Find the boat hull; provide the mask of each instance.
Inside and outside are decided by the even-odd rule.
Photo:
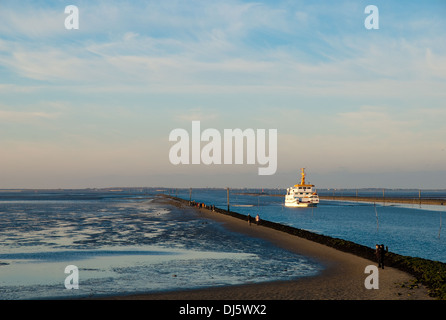
[[[294,202],[289,202],[284,204],[286,205],[284,206],[289,207],[316,207],[317,205],[317,203],[306,203],[298,202],[300,203]]]

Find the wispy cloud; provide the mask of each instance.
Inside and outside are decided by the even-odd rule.
[[[361,106],[358,110],[350,112],[339,113],[339,119],[344,127],[350,128],[351,132],[355,132],[358,134],[366,133],[368,137],[389,137],[389,134],[397,132],[403,134],[419,123],[420,119],[407,119],[407,114],[405,115],[392,111],[389,107],[375,106]],[[412,113],[409,109],[408,112]]]
[[[0,64],[11,72],[30,79],[60,84],[81,85],[87,82],[101,85],[132,84],[171,88],[200,86],[257,87],[299,88],[303,91],[339,90],[341,84],[352,92],[359,92],[353,87],[372,81],[374,86],[380,85],[379,80],[409,81],[423,75],[428,78],[434,75],[443,77],[446,48],[433,44],[434,48],[426,47],[425,41],[409,41],[405,39],[396,39],[384,34],[358,37],[357,32],[343,35],[317,31],[317,37],[301,39],[302,21],[318,19],[317,5],[308,11],[298,10],[292,12],[263,3],[251,3],[218,1],[213,3],[194,2],[195,6],[188,4],[164,2],[139,2],[135,5],[123,4],[112,2],[82,3],[82,26],[79,34],[64,30],[62,20],[57,28],[53,21],[39,31],[44,42],[36,47],[36,41],[2,41],[3,52],[0,56]],[[29,6],[19,15],[13,8],[2,12],[13,12],[8,19],[12,26],[17,26],[28,14],[33,18],[17,29],[16,34],[25,33],[37,19],[53,16],[48,21],[64,18],[63,13],[55,15],[56,8],[39,9],[35,14]],[[97,17],[107,16],[107,20],[99,24]],[[347,9],[341,5],[336,12],[340,14]],[[44,37],[45,32],[56,38]],[[299,40],[305,40],[304,46],[299,45]],[[381,83],[383,89],[387,84]]]
[[[27,122],[32,120],[47,119],[56,119],[59,115],[55,113],[41,112],[36,111],[30,112],[12,111],[8,111],[0,110],[0,121],[13,122]]]
[[[23,40],[28,39],[46,39],[49,37],[58,36],[62,36],[67,33],[64,29],[64,21],[65,17],[64,12],[64,6],[43,7],[36,5],[29,1],[22,1],[20,4],[13,1],[3,1],[0,5],[0,19],[2,23],[0,26],[0,33],[3,37],[7,37],[11,39],[19,39]]]
[[[172,117],[178,121],[182,122],[187,121],[185,122],[198,121],[212,121],[216,120],[219,116],[217,112],[214,110],[209,109],[211,108],[193,108],[195,109],[181,111],[181,113],[179,114],[174,114]]]

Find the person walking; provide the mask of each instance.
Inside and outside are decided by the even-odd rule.
[[[381,244],[380,247],[380,252],[381,264],[381,268],[384,269],[384,261],[385,253],[386,253],[385,251],[384,244]]]
[[[249,213],[248,216],[248,224],[251,225],[251,217]]]
[[[256,224],[259,225],[259,223],[260,219],[259,214],[257,214],[255,220],[256,218]]]
[[[381,252],[380,247],[377,243],[375,246],[375,257],[378,263],[378,268],[380,268],[382,263],[381,262]]]

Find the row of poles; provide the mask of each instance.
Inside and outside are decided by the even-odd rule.
[[[227,189],[227,211],[230,211],[229,196],[229,188],[225,188]],[[192,188],[190,188],[189,191],[189,201],[192,201]]]

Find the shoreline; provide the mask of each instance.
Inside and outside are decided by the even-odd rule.
[[[364,283],[369,274],[364,273],[367,265],[377,265],[375,261],[316,242],[266,225],[268,221],[263,221],[258,225],[254,222],[249,226],[245,218],[234,212],[221,213],[221,209],[214,211],[204,208],[196,208],[204,219],[209,219],[220,223],[229,230],[249,236],[266,240],[281,248],[301,255],[322,265],[324,269],[314,276],[285,281],[275,281],[259,283],[162,292],[107,297],[103,299],[122,300],[430,300],[435,299],[429,296],[427,287],[419,283],[413,275],[395,268],[386,266],[385,269],[379,269],[379,289],[366,289]],[[163,200],[176,207],[190,208],[187,200],[165,196]]]

